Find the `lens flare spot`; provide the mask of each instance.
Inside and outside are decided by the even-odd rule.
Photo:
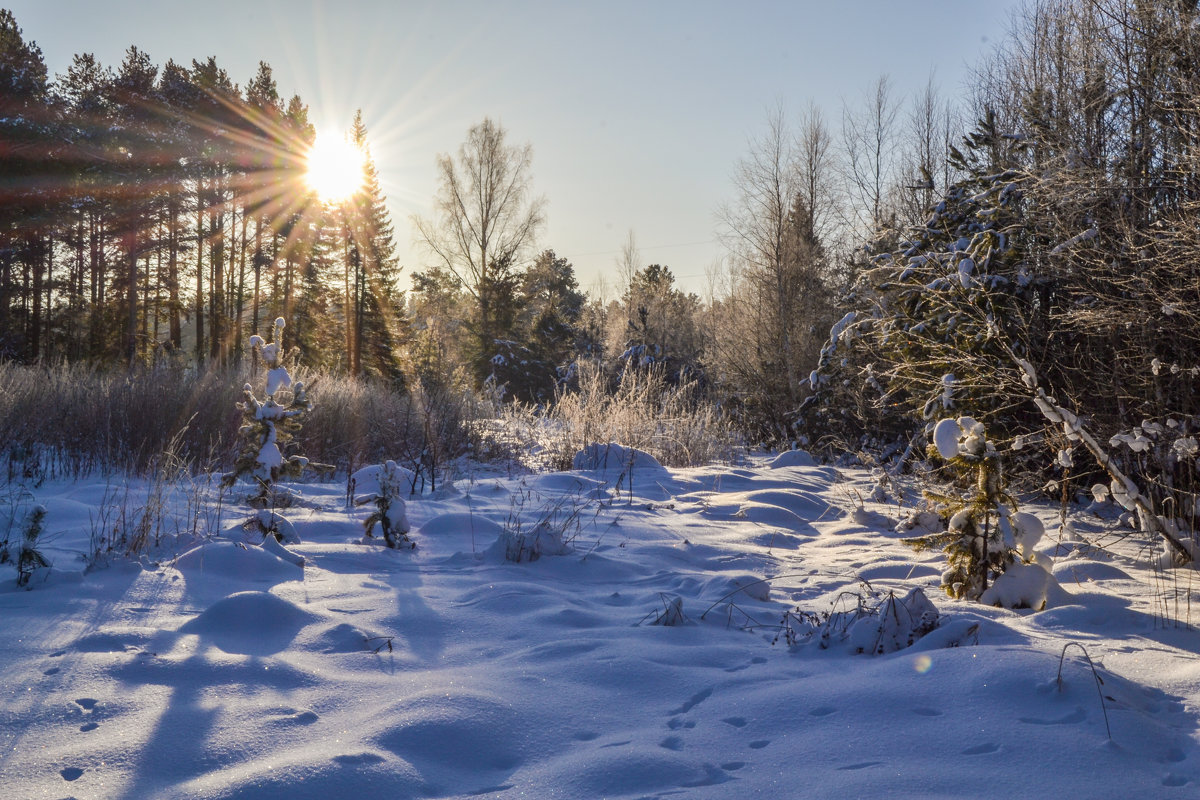
[[[931,670],[933,663],[932,658],[926,654],[922,654],[915,657],[913,661],[914,670],[919,674],[925,674]]]

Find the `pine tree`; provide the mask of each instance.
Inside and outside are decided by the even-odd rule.
[[[0,162],[0,249],[0,357],[37,358],[37,312],[42,298],[40,282],[44,274],[46,241],[51,205],[45,193],[46,178],[53,172],[52,130],[56,122],[48,93],[47,71],[40,48],[33,42],[25,42],[13,14],[0,8],[0,139],[5,149]]]
[[[351,492],[355,505],[373,504],[375,509],[364,522],[366,534],[370,538],[376,525],[380,528],[387,547],[397,549],[415,549],[416,545],[408,536],[409,528],[403,496],[411,491],[415,478],[413,473],[390,460],[383,464],[365,468],[355,473],[350,480]],[[369,490],[360,495],[355,490],[369,483]]]

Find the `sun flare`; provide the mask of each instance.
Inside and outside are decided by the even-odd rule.
[[[307,155],[306,183],[324,202],[335,203],[347,199],[362,187],[364,179],[364,152],[342,136],[319,133]]]

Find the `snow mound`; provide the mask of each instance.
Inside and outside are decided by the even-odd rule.
[[[236,593],[216,602],[202,613],[179,628],[180,633],[196,634],[210,641],[218,648],[229,653],[261,656],[274,654],[286,648],[301,628],[315,619],[313,615],[268,592],[250,591]]]
[[[352,498],[366,497],[381,493],[379,479],[386,468],[386,464],[376,464],[359,469],[349,477],[349,490]],[[411,470],[399,465],[393,465],[393,472],[405,494],[410,493],[416,482],[416,474]]]
[[[732,495],[730,499],[736,498],[741,500],[748,506],[773,506],[786,511],[804,521],[816,520],[824,516],[833,508],[828,500],[813,492],[787,488],[778,488],[774,489],[764,489]]]
[[[412,765],[427,782],[434,785],[448,783],[457,787],[476,782],[480,788],[501,783],[500,779],[520,765],[527,754],[526,740],[528,727],[522,724],[521,715],[510,705],[481,693],[461,690],[456,686],[452,692],[425,692],[408,697],[385,710],[388,725],[374,737],[373,744]]]
[[[368,649],[368,642],[373,638],[362,630],[347,623],[340,623],[323,632],[313,640],[313,645],[319,652],[328,653],[348,653],[361,652]]]
[[[816,463],[812,456],[806,451],[802,450],[792,450],[783,452],[776,456],[768,465],[769,468],[774,469],[794,467],[815,467]]]
[[[742,575],[718,581],[713,586],[719,592],[721,597],[729,597],[735,600],[739,597],[748,598],[762,602],[768,602],[771,598],[771,585],[769,581],[755,575]]]
[[[653,456],[639,449],[626,447],[615,443],[602,444],[592,443],[575,454],[572,469],[577,470],[608,472],[622,472],[642,470],[650,470],[660,472],[667,472],[661,463]]]
[[[1008,567],[980,597],[980,602],[986,605],[993,605],[1011,609],[1026,608],[1039,610],[1058,605],[1064,605],[1072,602],[1071,595],[1065,591],[1045,568],[1038,564],[1014,563]]]
[[[296,565],[258,546],[251,546],[229,541],[216,541],[201,545],[186,552],[176,558],[174,566],[185,574],[194,573],[218,574],[226,577],[261,582],[265,581],[300,580],[303,572],[298,571]]]
[[[517,563],[525,563],[539,560],[543,556],[556,556],[570,554],[574,550],[565,540],[561,529],[546,523],[539,523],[528,531],[504,529],[496,541],[485,553],[489,558]]]
[[[1056,579],[1077,582],[1115,580],[1132,580],[1132,576],[1127,572],[1116,566],[1105,562],[1090,560],[1075,559],[1057,562],[1053,571]]]
[[[436,516],[419,527],[419,534],[423,537],[435,537],[444,538],[465,536],[487,540],[499,535],[505,530],[500,524],[484,516],[468,513],[456,512]]]

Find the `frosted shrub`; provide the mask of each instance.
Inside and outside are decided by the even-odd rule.
[[[527,448],[540,453],[542,462],[554,469],[569,469],[575,452],[594,442],[616,442],[648,452],[666,466],[679,467],[737,460],[742,444],[733,424],[713,405],[705,401],[695,380],[672,384],[660,366],[624,369],[614,386],[595,362],[580,362],[574,366],[578,388],[569,391],[561,387],[551,404],[542,411],[517,404],[506,406],[503,418],[504,433]]]
[[[782,640],[792,647],[815,644],[822,649],[844,644],[852,654],[882,655],[907,648],[941,624],[942,618],[934,605],[920,588],[915,588],[899,599],[891,591],[883,598],[868,587],[868,594],[849,592],[840,594],[828,612],[817,613],[796,609],[786,612],[781,621],[780,630],[773,643]],[[846,599],[854,600],[854,608],[845,608]]]

